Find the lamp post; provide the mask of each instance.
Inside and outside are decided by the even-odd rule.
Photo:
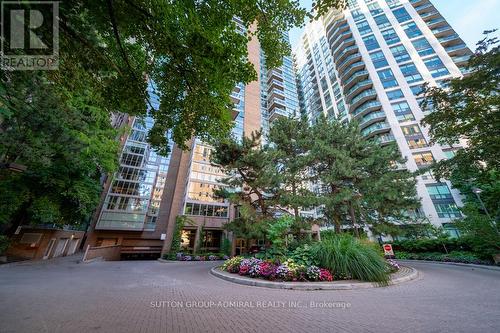
[[[489,220],[491,221],[492,225],[497,231],[498,232],[497,228],[496,223],[491,217],[485,205],[480,196],[480,194],[484,191],[481,189],[473,186],[472,191],[476,196],[482,208],[486,214]]]

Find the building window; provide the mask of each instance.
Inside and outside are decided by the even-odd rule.
[[[434,50],[426,38],[423,38],[412,41],[412,43],[415,48],[420,56],[424,56],[434,54],[435,52]]]
[[[417,153],[413,154],[413,157],[416,163],[419,168],[423,167],[427,167],[433,164],[435,160],[431,152],[430,151],[428,152]]]
[[[424,89],[422,85],[418,85],[410,87],[411,90],[414,95],[415,96],[419,96],[422,92],[423,94],[423,89]]]
[[[391,69],[387,69],[385,70],[379,71],[377,72],[380,79],[384,88],[388,88],[398,86],[398,83]]]
[[[407,61],[411,59],[406,49],[403,45],[400,45],[392,47],[390,49],[396,61],[396,62],[401,63]]]
[[[357,23],[356,24],[356,25],[358,29],[360,34],[363,35],[367,34],[373,31],[372,30],[370,27],[368,22],[366,21],[362,21]]]
[[[391,101],[397,99],[399,99],[405,97],[402,92],[401,89],[395,89],[397,90],[388,91],[386,92],[387,96]]]
[[[393,12],[395,16],[399,23],[402,23],[412,19],[410,15],[404,7],[402,7],[394,10],[393,11]]]
[[[406,101],[402,101],[404,102],[395,103],[391,104],[391,105],[398,120],[400,122],[415,120],[415,119],[410,108],[410,107]]]
[[[454,202],[452,204],[451,202],[447,203],[439,203],[433,202],[434,205],[439,218],[459,218],[462,216],[457,206]]]
[[[416,125],[412,125],[401,127],[401,128],[405,136],[412,136],[420,134],[421,136],[421,131],[418,125],[414,124]]]
[[[380,6],[377,2],[373,2],[375,3],[368,4],[368,8],[370,12],[373,16],[377,15],[383,12]]]
[[[460,211],[456,205],[454,201],[453,197],[449,188],[446,183],[437,183],[435,184],[426,184],[427,190],[432,201],[440,218],[456,218],[461,217]]]
[[[399,0],[386,0],[387,3],[390,8],[394,8],[402,4],[400,2]]]
[[[380,48],[379,44],[376,39],[374,35],[371,35],[363,37],[363,41],[368,51],[374,50],[375,49]]]
[[[391,26],[391,25],[386,15],[384,14],[383,14],[374,18],[374,19],[376,23],[379,28],[379,29],[383,29]]]
[[[354,10],[351,10],[351,14],[353,17],[354,21],[359,21],[365,19],[365,15],[358,9]]]
[[[424,62],[426,66],[429,70],[433,78],[444,76],[449,74],[449,72],[442,62],[438,56],[436,56],[425,60]]]
[[[426,185],[427,189],[428,192],[432,200],[437,200],[448,199],[452,198],[452,195],[450,190],[446,183],[438,183],[434,184],[430,184]]]
[[[402,25],[402,27],[408,37],[408,38],[412,38],[423,35],[422,34],[422,33],[415,23],[413,22],[412,22]]]
[[[406,80],[409,84],[417,82],[422,80],[422,77],[413,63],[408,63],[410,64],[401,65],[400,68]]]
[[[446,159],[450,159],[453,158],[456,154],[456,150],[454,149],[445,149],[447,150],[443,150],[443,153]]]
[[[391,28],[381,32],[387,44],[390,45],[400,42],[400,40],[397,34],[394,29]]]
[[[427,143],[425,139],[426,138],[421,137],[419,138],[407,139],[407,143],[410,149],[416,149],[420,148],[427,147]]]
[[[375,67],[376,68],[381,68],[389,65],[382,51],[377,51],[375,52],[370,54],[370,56]]]

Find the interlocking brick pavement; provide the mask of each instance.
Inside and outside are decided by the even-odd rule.
[[[0,266],[0,332],[209,332],[394,332],[398,331],[421,332],[500,332],[500,272],[454,266],[420,263],[413,264],[422,274],[421,279],[393,286],[361,290],[307,291],[271,289],[238,285],[214,277],[208,272],[215,262],[183,262],[166,264],[154,261],[97,262],[89,264],[77,264],[74,258],[39,263],[28,263]]]

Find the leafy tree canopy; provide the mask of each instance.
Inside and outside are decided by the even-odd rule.
[[[500,148],[500,63],[499,42],[497,38],[490,36],[495,31],[485,31],[486,37],[478,43],[478,49],[469,61],[468,67],[470,74],[460,78],[450,79],[445,88],[431,87],[426,87],[423,107],[432,106],[433,112],[424,118],[423,122],[429,126],[432,139],[436,142],[452,145],[458,143],[460,139],[466,140],[466,145],[457,151],[455,156],[447,160],[440,161],[433,168],[436,175],[450,179],[455,187],[459,189],[466,198],[466,203],[482,210],[480,203],[473,193],[473,188],[479,188],[483,191],[481,197],[486,207],[494,220],[498,220],[500,216],[500,178],[499,174]]]

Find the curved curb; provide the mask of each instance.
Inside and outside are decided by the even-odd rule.
[[[474,269],[474,268],[490,270],[496,271],[500,271],[500,266],[490,265],[467,264],[464,263],[448,262],[435,261],[427,260],[398,260],[398,262],[403,262],[411,264],[412,262],[417,263],[422,263],[439,264],[443,265],[460,266],[462,267]]]
[[[162,263],[202,263],[200,262],[207,263],[207,262],[209,263],[224,262],[224,260],[193,260],[189,261],[175,260],[168,260],[160,258],[159,258],[156,260]]]
[[[279,282],[269,281],[257,279],[242,277],[238,275],[225,272],[218,269],[220,267],[213,267],[210,272],[214,276],[233,283],[244,285],[278,289],[301,290],[351,290],[384,287],[377,283],[367,282],[356,282],[358,281],[346,282]],[[409,274],[404,276],[392,279],[389,283],[389,286],[398,284],[416,279],[420,276],[419,272],[412,267],[404,266],[412,271]]]

